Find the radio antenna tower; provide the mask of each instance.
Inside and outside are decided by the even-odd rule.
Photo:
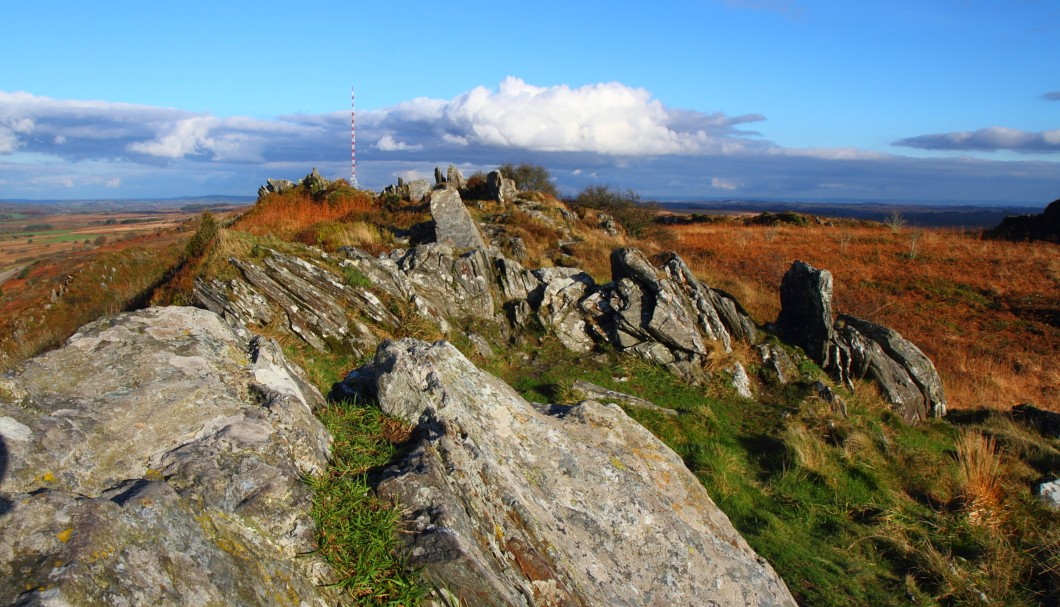
[[[351,86],[351,178],[350,185],[354,188],[359,188],[356,167],[356,140],[355,117],[355,93],[353,88]]]

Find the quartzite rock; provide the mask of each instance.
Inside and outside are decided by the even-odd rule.
[[[359,377],[372,386],[384,411],[418,425],[415,447],[401,463],[385,471],[377,490],[384,496],[398,500],[407,514],[408,554],[427,576],[472,606],[565,605],[638,606],[703,605],[795,605],[784,584],[765,561],[754,554],[678,456],[615,406],[586,401],[574,406],[532,406],[499,380],[478,370],[450,344],[402,340],[381,345],[373,364],[360,370]]]
[[[9,467],[0,482],[0,500],[9,505],[0,520],[0,604],[180,604],[321,605],[328,603],[318,585],[330,572],[318,557],[307,557],[315,548],[310,496],[303,478],[325,469],[331,438],[311,410],[322,403],[322,397],[286,365],[277,345],[228,326],[216,314],[201,309],[171,307],[142,310],[87,324],[61,348],[31,360],[5,382],[13,389],[0,391],[0,432]]]
[[[435,222],[435,231],[436,241],[458,249],[485,248],[485,243],[481,234],[456,189],[446,187],[432,192],[430,206],[431,214]]]

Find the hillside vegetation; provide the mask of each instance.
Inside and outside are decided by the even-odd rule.
[[[1060,477],[1060,442],[1014,421],[1006,409],[1023,400],[1057,410],[1057,369],[1060,268],[1055,245],[982,241],[977,234],[862,223],[818,223],[808,218],[772,225],[729,218],[680,226],[642,221],[655,212],[633,194],[601,188],[566,204],[545,193],[522,192],[520,205],[470,199],[467,206],[508,254],[518,247],[525,267],[573,266],[605,281],[612,248],[634,246],[649,254],[676,249],[705,283],[731,292],[765,331],[779,310],[778,284],[794,259],[834,272],[837,310],[890,326],[917,344],[935,361],[951,402],[951,415],[912,426],[902,421],[872,384],[858,382],[852,392],[834,384],[814,364],[789,347],[800,377],[786,385],[770,381],[746,345],[717,356],[716,366],[742,361],[755,383],[756,399],[740,398],[722,373],[704,385],[687,384],[660,368],[605,348],[588,355],[573,354],[542,328],[511,336],[505,348],[483,349],[456,319],[449,339],[479,366],[502,378],[533,402],[575,403],[574,380],[582,379],[675,409],[676,417],[634,407],[626,411],[676,451],[756,551],[770,561],[802,605],[1044,605],[1060,603],[1060,518],[1032,493],[1037,482]],[[229,278],[239,273],[228,258],[259,260],[268,248],[311,259],[345,283],[369,288],[401,324],[393,331],[371,325],[376,338],[408,336],[437,340],[444,331],[373,286],[370,278],[339,264],[342,247],[354,246],[374,254],[431,240],[433,230],[428,206],[355,190],[340,180],[317,192],[302,188],[263,195],[253,209],[226,226],[204,216],[171,281],[155,294],[155,303],[194,303],[196,279]],[[314,480],[321,551],[339,572],[351,602],[367,605],[412,604],[428,591],[398,556],[394,509],[370,497],[375,475],[409,437],[409,428],[386,418],[370,403],[335,399],[323,417],[337,438],[332,471]],[[285,330],[278,318],[250,328],[277,340],[323,392],[372,355],[334,344],[317,351]],[[817,381],[833,386],[847,404],[839,408],[817,397]]]

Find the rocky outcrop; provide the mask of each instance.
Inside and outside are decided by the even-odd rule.
[[[1049,204],[1041,214],[1011,216],[1004,218],[998,226],[984,233],[985,238],[1016,241],[1030,241],[1041,240],[1049,242],[1060,243],[1060,198]]]
[[[265,185],[260,186],[257,193],[259,198],[269,193],[276,193],[281,194],[299,187],[305,188],[307,192],[314,196],[321,194],[331,186],[332,182],[322,177],[316,168],[313,168],[310,174],[307,175],[297,183],[281,179],[268,179]]]
[[[482,248],[486,246],[478,227],[461,199],[458,191],[454,188],[448,188],[433,190],[430,199],[430,208],[435,224],[436,242],[448,245],[458,249]]]
[[[417,203],[421,202],[431,191],[431,187],[429,181],[425,179],[417,179],[406,183],[400,176],[396,185],[389,185],[384,188],[382,194],[385,196],[395,196],[402,200]]]
[[[884,397],[910,422],[944,416],[946,412],[946,401],[941,380],[931,360],[917,347],[891,328],[843,314],[834,324],[831,319],[832,279],[829,273],[797,260],[785,275],[781,287],[781,311],[776,323],[778,334],[788,342],[801,347],[809,357],[840,381],[850,386],[855,379],[871,379],[878,385]]]
[[[598,322],[611,327],[610,338],[613,345],[636,354],[647,360],[663,365],[687,379],[696,379],[702,376],[706,365],[716,350],[730,352],[735,335],[753,342],[756,333],[753,323],[732,300],[697,280],[682,259],[674,253],[664,255],[661,268],[656,268],[640,251],[633,249],[617,249],[611,257],[613,283],[605,291],[607,298],[604,311],[611,310],[611,315]]]
[[[321,605],[331,602],[318,584],[329,581],[330,569],[312,553],[316,546],[305,476],[321,472],[327,464],[331,438],[312,412],[323,397],[285,363],[277,344],[229,327],[215,314],[201,309],[169,307],[124,314],[85,326],[62,348],[33,359],[0,383],[0,438],[7,466],[0,483],[0,604],[56,604],[168,605],[175,604]]]
[[[371,391],[385,411],[417,425],[413,448],[404,459],[383,473],[377,492],[400,503],[406,513],[407,553],[413,566],[423,566],[423,574],[469,605],[582,605],[621,606],[718,605],[795,606],[792,597],[768,564],[753,553],[679,457],[615,406],[586,401],[574,406],[532,406],[499,380],[479,371],[450,344],[403,340],[382,345],[373,363],[355,373],[349,381]]]
[[[352,285],[332,271],[305,259],[270,249],[263,249],[260,261],[230,258],[229,262],[240,271],[240,277],[227,281],[198,279],[195,284],[194,295],[202,306],[231,320],[232,324],[269,324],[276,315],[282,317],[284,328],[316,349],[323,350],[330,345],[339,345],[354,352],[368,353],[378,342],[368,325],[346,313],[352,307],[364,318],[383,328],[395,329],[400,322],[367,287]]]
[[[941,381],[931,360],[917,347],[892,329],[842,314],[836,322],[836,335],[830,347],[831,352],[829,369],[841,380],[848,382],[852,379],[870,378],[876,382],[885,398],[896,407],[907,421],[915,421],[944,416],[946,412],[946,401]]]

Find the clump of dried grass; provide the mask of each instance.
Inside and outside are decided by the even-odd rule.
[[[968,514],[969,521],[974,524],[989,527],[996,527],[1001,521],[1002,515],[1001,506],[1004,494],[1000,481],[1000,453],[995,440],[973,430],[963,430],[959,436],[956,443],[959,479]]]

